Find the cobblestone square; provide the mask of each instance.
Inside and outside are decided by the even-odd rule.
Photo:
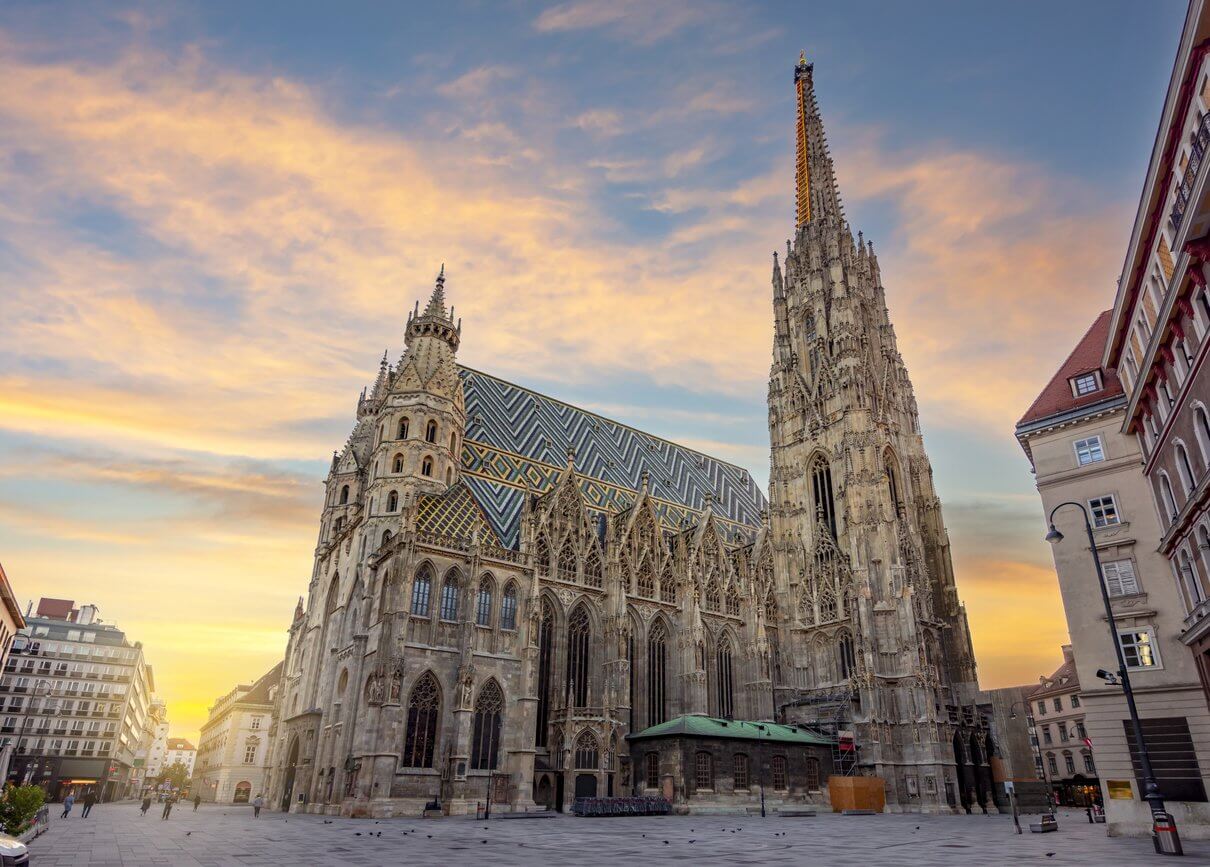
[[[1058,833],[1015,835],[1009,816],[820,815],[810,818],[712,816],[581,819],[569,816],[523,820],[422,819],[360,820],[266,813],[256,820],[248,808],[205,806],[195,813],[189,805],[175,810],[168,821],[160,820],[158,806],[142,818],[135,803],[100,804],[89,818],[52,819],[50,831],[31,844],[32,862],[40,867],[110,867],[137,865],[286,865],[339,864],[383,865],[538,864],[608,865],[706,860],[724,864],[921,865],[1079,864],[1136,865],[1158,859],[1147,839],[1106,838],[1103,826],[1090,826],[1081,812],[1061,813]],[[1186,864],[1210,864],[1210,843],[1186,842]]]

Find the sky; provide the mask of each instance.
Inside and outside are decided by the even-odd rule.
[[[281,656],[295,603],[309,581],[327,463],[351,430],[358,391],[373,380],[383,350],[398,358],[407,314],[445,263],[448,295],[464,322],[460,361],[768,475],[765,397],[771,350],[771,255],[793,231],[793,67],[802,48],[810,58],[847,215],[877,249],[891,313],[917,396],[985,688],[1029,682],[1057,667],[1067,632],[1037,494],[1012,427],[1100,310],[1110,307],[1186,8],[1180,3],[736,3],[721,0],[395,3],[239,2],[76,3],[7,1],[0,8],[0,558],[21,600],[53,595],[91,603],[145,647],[175,735],[194,737],[214,699],[267,671]]]

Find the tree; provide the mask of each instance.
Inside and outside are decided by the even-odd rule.
[[[0,798],[0,826],[7,833],[15,837],[28,829],[44,802],[45,792],[42,788],[36,785],[17,786],[9,785]]]
[[[175,789],[184,789],[190,778],[190,772],[188,768],[184,763],[177,761],[162,771],[157,779],[161,782],[169,781]]]

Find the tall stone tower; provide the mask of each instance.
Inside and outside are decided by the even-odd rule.
[[[777,704],[791,720],[832,725],[856,743],[852,772],[884,777],[889,810],[940,812],[987,803],[991,794],[989,721],[978,703],[975,665],[964,609],[957,597],[948,540],[920,431],[915,397],[890,322],[877,258],[858,233],[856,242],[845,219],[813,88],[813,66],[801,57],[794,74],[797,102],[797,226],[782,267],[774,253],[773,280],[775,333],[768,399],[772,453],[769,497],[775,573],[786,619],[777,631],[791,640],[781,651],[782,677],[775,687]]]

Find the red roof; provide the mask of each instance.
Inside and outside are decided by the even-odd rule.
[[[74,608],[74,601],[46,597],[42,597],[39,601],[36,613],[38,617],[61,620],[68,620]]]
[[[1112,309],[1100,314],[1059,369],[1019,421],[1018,425],[1026,424],[1086,406],[1096,404],[1124,393],[1115,371],[1101,367],[1101,362],[1112,319]],[[1073,377],[1100,370],[1102,387],[1094,392],[1078,397],[1074,396],[1070,381]]]

